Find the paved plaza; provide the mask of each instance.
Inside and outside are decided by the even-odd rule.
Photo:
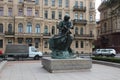
[[[75,72],[64,72],[54,73],[50,73],[43,69],[41,63],[41,61],[10,61],[6,63],[6,64],[0,73],[0,80],[120,80],[120,68],[113,67],[102,65],[97,64],[93,64],[93,66],[91,70],[83,70]]]

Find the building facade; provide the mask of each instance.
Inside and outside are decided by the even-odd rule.
[[[70,15],[72,21],[74,25],[74,29],[72,31],[74,39],[72,43],[71,47],[75,52],[84,53],[88,53],[92,52],[92,43],[94,39],[94,35],[95,19],[95,0],[0,0],[0,50],[2,50],[4,51],[7,44],[23,44],[32,45],[36,47],[39,50],[43,52],[52,52],[49,50],[49,46],[48,41],[53,35],[58,34],[57,24],[63,19],[64,15]]]
[[[100,33],[98,40],[100,42],[96,42],[99,43],[101,44],[97,46],[100,48],[112,48],[116,49],[117,52],[120,53],[120,1],[118,0],[104,0],[101,4],[98,9],[99,9],[100,12],[100,16],[99,29],[98,29]]]

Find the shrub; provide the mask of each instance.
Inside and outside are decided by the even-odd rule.
[[[120,58],[110,57],[92,57],[93,60],[98,60],[110,62],[120,63]]]

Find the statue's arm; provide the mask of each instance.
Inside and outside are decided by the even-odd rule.
[[[62,20],[58,25],[57,29],[58,27],[58,29],[62,29],[63,25],[63,24]]]

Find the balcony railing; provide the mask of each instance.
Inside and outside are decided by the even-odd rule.
[[[5,31],[5,35],[14,35],[16,33],[13,32]]]
[[[41,33],[15,33],[15,37],[16,36],[22,37],[20,36],[25,37],[23,36],[28,37],[26,36],[31,37],[40,37],[41,35]]]
[[[74,6],[73,9],[73,11],[81,11],[85,12],[86,11],[86,7],[80,6]]]
[[[94,35],[92,34],[81,34],[83,35],[79,34],[74,34],[75,39],[76,38],[87,39],[94,39]]]
[[[87,20],[75,19],[73,20],[73,24],[81,24],[86,25],[87,24]]]
[[[43,33],[43,36],[51,36],[51,34],[49,33]]]

